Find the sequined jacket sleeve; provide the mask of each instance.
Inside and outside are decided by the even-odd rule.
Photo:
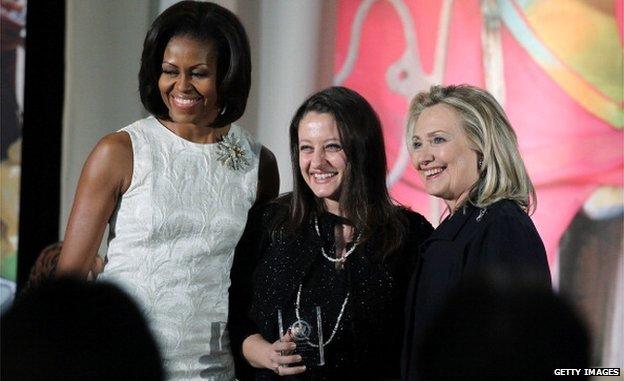
[[[237,377],[240,381],[252,378],[253,369],[242,355],[242,343],[249,336],[260,332],[259,328],[250,317],[250,310],[253,293],[253,274],[270,241],[270,225],[279,208],[275,202],[253,207],[249,212],[246,227],[236,249],[230,276],[231,284],[229,291],[229,304],[228,327],[232,353],[234,357]]]
[[[248,379],[252,369],[242,355],[242,343],[246,337],[258,332],[258,329],[253,321],[247,317],[251,301],[252,275],[254,270],[263,251],[267,234],[264,228],[263,217],[266,213],[266,206],[256,206],[249,211],[246,227],[236,249],[230,276],[231,280],[229,291],[229,304],[228,327],[232,352],[235,362],[237,379]]]

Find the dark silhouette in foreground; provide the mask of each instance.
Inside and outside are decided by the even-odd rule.
[[[527,380],[556,378],[554,370],[560,368],[587,368],[589,364],[589,354],[590,342],[586,327],[569,304],[550,290],[506,281],[501,275],[489,275],[470,279],[457,288],[427,334],[420,352],[420,380]]]
[[[0,322],[2,362],[1,379],[9,380],[164,380],[164,374],[160,354],[143,315],[134,302],[123,292],[115,286],[104,283],[92,283],[69,278],[47,280],[32,288],[18,298],[12,308],[3,316]]]

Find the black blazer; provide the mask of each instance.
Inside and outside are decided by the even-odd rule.
[[[521,281],[544,287],[550,287],[550,275],[544,245],[534,225],[528,215],[514,202],[507,200],[502,200],[482,209],[469,205],[446,219],[421,246],[418,263],[409,285],[406,303],[406,323],[401,362],[402,379],[406,381],[418,380],[417,367],[418,349],[426,331],[435,317],[441,310],[450,292],[463,279],[470,275],[486,270],[494,270],[508,274]]]
[[[231,276],[229,330],[239,379],[278,379],[271,371],[250,369],[241,355],[241,343],[250,334],[259,333],[270,342],[278,339],[275,311],[292,301],[299,285],[313,263],[321,258],[319,249],[322,244],[314,229],[313,224],[305,227],[294,237],[279,238],[269,232],[274,220],[288,214],[288,209],[273,202],[250,216],[245,234],[239,243]],[[349,291],[351,295],[347,308],[352,316],[351,326],[355,335],[353,368],[348,369],[349,379],[360,379],[375,380],[388,377],[398,378],[400,373],[399,364],[400,350],[403,334],[406,287],[416,263],[417,248],[433,230],[430,224],[419,214],[403,209],[407,224],[408,238],[402,249],[385,258],[377,251],[379,237],[374,237],[362,244],[350,258],[345,268]],[[334,225],[338,222],[339,217],[329,214],[324,214],[319,217],[320,234],[327,240],[333,240]]]

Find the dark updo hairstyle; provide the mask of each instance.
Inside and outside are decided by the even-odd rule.
[[[290,124],[290,143],[293,178],[293,189],[290,207],[290,227],[296,230],[312,216],[326,211],[324,201],[317,198],[302,177],[299,164],[299,142],[298,131],[300,122],[310,112],[330,114],[335,120],[347,162],[339,199],[340,208],[344,216],[362,236],[361,241],[370,239],[373,231],[382,240],[380,253],[388,254],[400,248],[405,238],[405,227],[407,222],[399,207],[394,204],[388,192],[386,184],[387,164],[381,122],[371,105],[359,93],[344,87],[331,87],[312,95],[300,106]]]
[[[210,2],[182,1],[168,8],[155,19],[145,38],[139,75],[139,87],[141,100],[145,108],[156,117],[170,121],[169,111],[162,100],[158,85],[163,57],[166,46],[173,37],[186,36],[211,44],[217,59],[217,88],[218,104],[221,111],[210,127],[216,128],[225,126],[239,119],[244,112],[251,84],[251,66],[249,42],[242,24],[234,14],[225,8]]]

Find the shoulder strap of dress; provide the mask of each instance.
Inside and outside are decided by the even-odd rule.
[[[232,124],[230,131],[241,140],[246,142],[249,146],[254,155],[255,156],[259,156],[262,146],[260,143],[258,143],[251,133],[237,124]]]

